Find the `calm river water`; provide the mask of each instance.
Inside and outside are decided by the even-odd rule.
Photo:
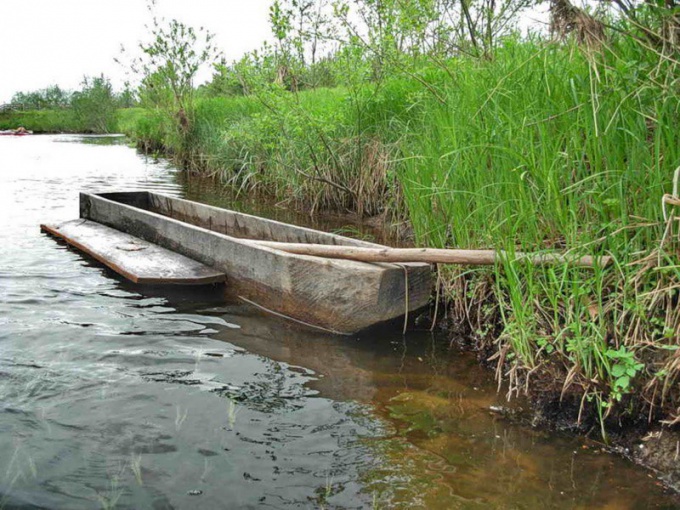
[[[254,204],[233,204],[216,189],[195,182],[185,183],[171,166],[141,156],[118,139],[68,136],[0,137],[0,509],[29,508],[80,509],[105,508],[408,508],[475,509],[590,508],[680,508],[679,499],[663,490],[650,473],[578,439],[512,425],[489,412],[489,406],[503,404],[489,373],[479,369],[472,357],[449,350],[446,340],[421,331],[402,337],[399,331],[387,330],[344,339],[306,331],[243,306],[224,303],[212,292],[135,288],[86,258],[39,233],[38,223],[77,218],[78,191],[147,189],[228,206],[250,207]],[[285,211],[272,208],[266,213],[286,217]]]

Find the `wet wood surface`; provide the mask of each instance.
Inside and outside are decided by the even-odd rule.
[[[198,285],[225,282],[225,274],[197,261],[125,233],[89,220],[77,219],[57,225],[42,224],[41,230],[64,241],[97,260],[116,272],[135,283],[144,284],[153,284]]]

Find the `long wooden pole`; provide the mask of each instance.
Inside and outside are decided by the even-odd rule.
[[[287,243],[267,241],[251,241],[258,245],[290,253],[330,258],[343,259],[367,262],[386,262],[395,263],[418,262],[467,265],[493,265],[503,260],[509,256],[506,252],[489,250],[440,249],[426,248],[369,248],[338,245],[332,245],[297,243]],[[561,264],[568,264],[581,267],[604,267],[611,261],[611,257],[604,256],[600,257],[586,256],[579,257],[553,253],[541,254],[530,254],[517,252],[513,254],[514,260],[525,260],[534,265]]]

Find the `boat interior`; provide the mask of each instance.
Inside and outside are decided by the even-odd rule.
[[[263,218],[155,193],[144,191],[140,192],[120,192],[95,194],[95,196],[154,213],[209,230],[237,238],[280,242],[339,245],[362,247],[382,247],[375,244]]]

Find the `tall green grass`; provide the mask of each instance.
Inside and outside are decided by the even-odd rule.
[[[542,380],[537,388],[595,401],[597,413],[606,416],[615,408],[635,412],[657,406],[674,409],[665,399],[678,373],[663,366],[673,362],[680,328],[676,311],[678,274],[676,246],[667,246],[658,252],[665,227],[660,198],[672,189],[673,171],[680,163],[679,101],[675,91],[654,82],[675,69],[655,61],[628,40],[591,52],[556,45],[509,42],[490,62],[461,62],[451,70],[452,80],[446,87],[446,105],[430,100],[417,130],[410,131],[401,145],[403,158],[399,165],[399,179],[418,243],[436,246],[480,247],[524,251],[560,250],[578,254],[611,255],[615,262],[611,269],[593,271],[566,267],[538,268],[516,262],[501,263],[492,276],[494,282],[479,299],[490,304],[473,318],[464,306],[459,318],[479,324],[501,318],[500,336],[491,339],[516,390],[531,376],[542,379],[549,372],[552,384]],[[489,279],[486,269],[452,275],[451,292],[454,299],[467,299],[459,294],[468,286]],[[659,254],[658,263],[639,266],[631,264],[654,252]]]
[[[489,61],[462,57],[445,62],[446,66],[418,69],[419,80],[396,76],[380,84],[367,83],[358,88],[319,89],[293,94],[272,87],[252,96],[199,100],[193,113],[191,133],[179,138],[174,120],[154,111],[140,117],[131,131],[144,145],[180,155],[187,166],[216,175],[241,190],[261,190],[309,210],[340,209],[371,215],[389,211],[410,221],[418,245],[538,252],[546,250],[612,256],[614,263],[606,269],[580,269],[567,266],[535,267],[509,258],[493,269],[449,269],[446,274],[449,314],[471,331],[497,362],[499,378],[510,379],[510,390],[570,399],[603,424],[606,417],[636,419],[641,415],[673,420],[680,398],[675,384],[680,368],[676,355],[680,349],[679,274],[677,239],[663,233],[669,228],[662,215],[661,196],[672,189],[673,171],[680,163],[680,110],[675,64],[646,50],[629,38],[620,38],[598,49],[584,50],[575,46],[508,39]]]
[[[383,135],[391,127],[411,116],[409,95],[416,87],[405,81],[406,87],[399,87],[397,83],[376,93],[367,88],[354,97],[345,89],[319,89],[292,94],[274,86],[256,96],[204,99],[198,100],[192,115],[192,130],[186,135],[179,137],[173,119],[161,111],[151,111],[130,130],[143,147],[165,150],[192,169],[213,174],[241,190],[268,192],[297,206],[315,209],[351,210],[368,215],[378,214],[388,207],[396,208],[393,162],[397,154],[396,137],[392,141]]]

